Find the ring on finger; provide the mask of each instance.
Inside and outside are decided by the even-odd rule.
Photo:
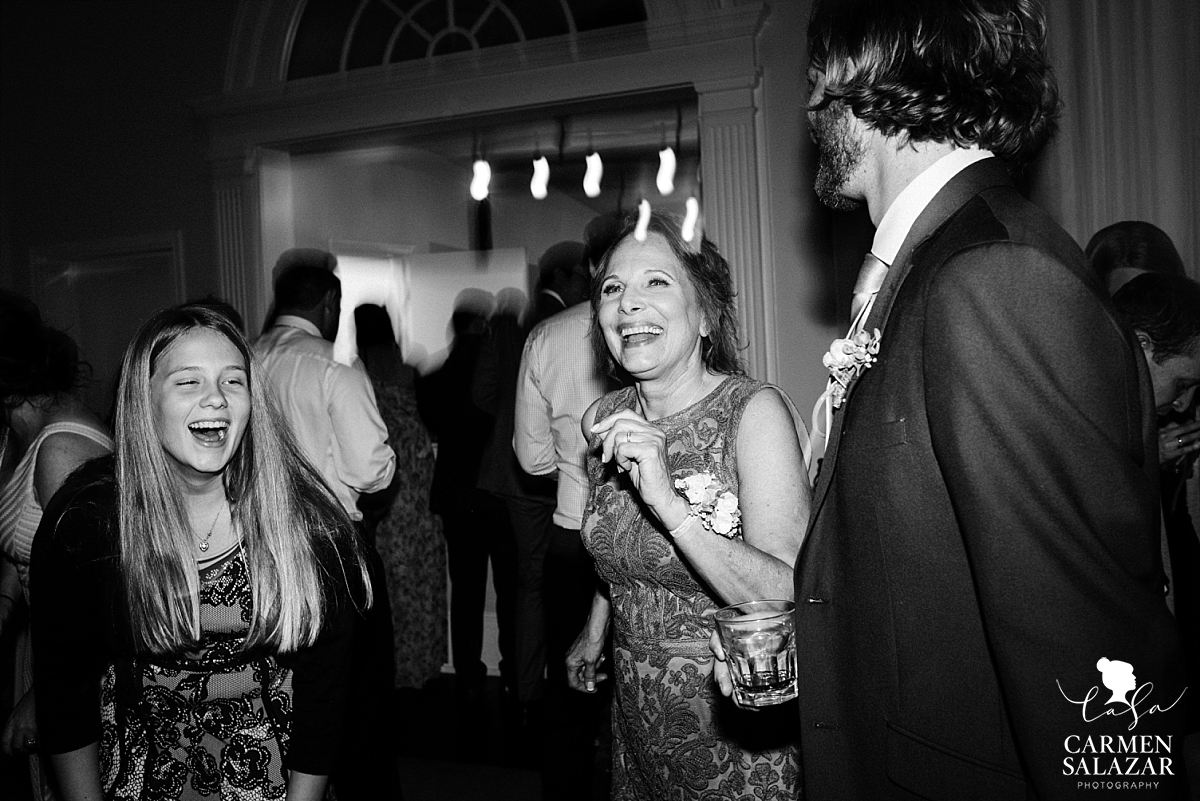
[[[1183,438],[1179,437],[1178,439],[1177,437],[1177,446],[1178,448],[1182,448],[1184,444]]]

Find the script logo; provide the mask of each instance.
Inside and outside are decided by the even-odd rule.
[[[1148,700],[1154,689],[1154,683],[1148,682],[1139,686],[1131,664],[1123,661],[1102,658],[1096,664],[1103,684],[1112,694],[1102,707],[1092,703],[1102,694],[1097,686],[1093,686],[1080,701],[1072,698],[1063,690],[1061,683],[1056,680],[1060,692],[1066,700],[1081,707],[1081,714],[1084,721],[1090,723],[1103,717],[1129,715],[1131,719],[1127,729],[1131,731],[1136,727],[1143,716],[1168,711],[1175,707],[1186,692],[1186,687],[1175,700],[1165,707],[1158,704],[1150,704]]]
[[[1071,734],[1064,740],[1063,776],[1087,777],[1078,783],[1077,789],[1121,789],[1132,790],[1158,788],[1159,780],[1149,781],[1147,777],[1173,776],[1172,735],[1133,734],[1126,736]],[[1187,688],[1167,706],[1149,701],[1154,688],[1152,681],[1139,685],[1132,664],[1102,657],[1096,664],[1103,685],[1110,693],[1107,701],[1099,701],[1103,694],[1098,686],[1092,686],[1081,699],[1071,698],[1056,679],[1060,692],[1066,701],[1079,706],[1083,723],[1092,723],[1105,717],[1129,716],[1127,731],[1133,731],[1145,717],[1171,710],[1180,702]]]

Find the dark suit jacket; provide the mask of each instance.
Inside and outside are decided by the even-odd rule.
[[[430,495],[430,510],[442,515],[460,513],[467,509],[478,480],[482,456],[492,432],[493,420],[489,415],[475,405],[471,396],[471,387],[481,348],[482,335],[463,331],[457,335],[445,362],[440,368],[421,379],[417,385],[418,408],[421,418],[437,441],[438,449]]]
[[[1153,405],[1144,361],[1075,243],[1048,216],[1020,196],[997,159],[987,159],[959,173],[922,213],[899,252],[866,326],[883,330],[879,361],[860,378],[834,419],[834,430],[814,495],[813,517],[795,572],[805,799],[1007,799],[1072,797],[1082,776],[1064,775],[1067,759],[1075,770],[1087,737],[1154,734],[1173,737],[1172,765],[1182,771],[1179,705],[1169,713],[1145,714],[1152,703],[1169,706],[1184,689],[1177,637],[1163,597]],[[1130,662],[1140,685],[1154,684],[1133,731],[1130,714],[1084,721],[1112,707],[1095,663],[1101,658]],[[1093,686],[1099,694],[1084,708],[1064,698],[1083,700]],[[1162,793],[1172,777],[1149,776]]]

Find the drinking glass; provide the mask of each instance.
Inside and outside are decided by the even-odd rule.
[[[778,600],[756,600],[728,606],[717,611],[716,621],[720,639],[726,653],[732,679],[735,699],[740,705],[758,707],[778,704],[797,698],[797,656],[794,632],[794,602]]]

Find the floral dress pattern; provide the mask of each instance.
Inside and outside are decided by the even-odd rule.
[[[435,460],[431,439],[418,414],[416,397],[413,390],[371,377],[378,407],[388,431],[388,443],[396,454],[395,496],[389,509],[376,528],[375,544],[384,566],[393,619],[396,687],[419,688],[439,674],[448,654],[447,628],[446,548],[439,517],[430,510],[430,496]]]
[[[291,673],[270,656],[246,656],[240,648],[249,628],[251,597],[246,565],[240,547],[201,572],[200,621],[203,634],[199,652],[178,660],[160,658],[110,665],[102,680],[100,760],[106,799],[160,801],[179,799],[220,799],[224,801],[254,801],[285,798],[286,782],[282,759],[288,744],[291,704]],[[136,709],[137,721],[118,722],[122,709]],[[120,703],[121,697],[137,696],[132,705]]]
[[[800,774],[795,729],[797,713],[793,703],[755,712],[739,710],[718,692],[712,678],[712,657],[708,647],[715,611],[724,605],[677,552],[669,538],[646,511],[625,476],[600,463],[595,447],[589,450],[588,467],[591,490],[582,535],[601,578],[608,583],[611,598],[614,665],[612,801],[652,801],[683,799],[777,801],[799,797]],[[674,479],[708,471],[728,490],[738,493],[736,434],[746,404],[764,385],[746,377],[730,376],[706,397],[682,411],[653,422],[667,434],[669,468]],[[631,386],[605,396],[598,410],[597,420],[625,408],[638,410],[636,391]],[[717,536],[706,531],[693,536]]]

